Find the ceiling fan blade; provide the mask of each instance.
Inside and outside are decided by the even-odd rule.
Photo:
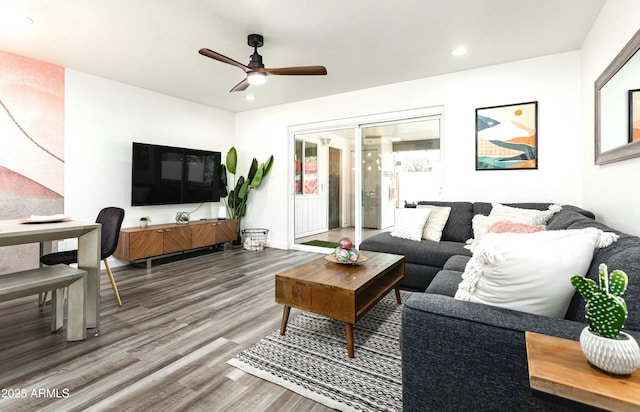
[[[328,70],[323,66],[301,66],[297,67],[270,68],[263,69],[269,74],[276,75],[326,75]]]
[[[243,91],[247,89],[250,85],[247,78],[245,78],[239,83],[230,90],[230,92],[241,91]]]
[[[211,50],[207,48],[201,48],[198,52],[202,55],[219,61],[225,63],[235,66],[241,69],[246,72],[252,70],[247,66],[232,59],[221,54]]]

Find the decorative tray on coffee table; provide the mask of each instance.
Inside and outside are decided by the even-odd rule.
[[[331,262],[339,264],[349,265],[353,265],[361,263],[367,260],[367,256],[360,255],[357,261],[355,262],[347,261],[349,262],[342,262],[337,260],[334,255],[330,254],[331,255],[325,255],[325,259]]]

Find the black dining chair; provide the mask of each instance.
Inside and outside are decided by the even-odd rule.
[[[96,222],[102,224],[101,233],[101,258],[104,263],[115,296],[120,307],[121,301],[117,287],[111,270],[107,260],[115,251],[117,247],[119,238],[119,234],[125,213],[122,208],[114,207],[106,207],[99,212]],[[43,255],[40,259],[40,262],[45,265],[68,264],[77,263],[78,257],[78,250],[70,250]],[[46,301],[46,292],[42,304],[43,308]]]

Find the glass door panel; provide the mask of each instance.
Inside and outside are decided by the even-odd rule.
[[[440,134],[440,116],[432,118],[424,118],[367,125],[362,127],[362,240],[381,232],[393,230],[396,215],[400,208],[404,207],[405,201],[436,200],[441,199]]]
[[[296,151],[294,159],[295,181],[295,191],[297,195],[318,195],[318,153],[317,144],[313,142],[302,140],[296,140],[295,145]]]

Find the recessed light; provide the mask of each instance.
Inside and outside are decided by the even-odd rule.
[[[251,94],[248,94],[244,96],[245,100],[250,101],[251,101],[255,100],[255,96]]]
[[[457,47],[451,50],[450,53],[453,56],[461,56],[467,53],[467,51],[466,47],[465,47],[459,46],[461,47]]]

